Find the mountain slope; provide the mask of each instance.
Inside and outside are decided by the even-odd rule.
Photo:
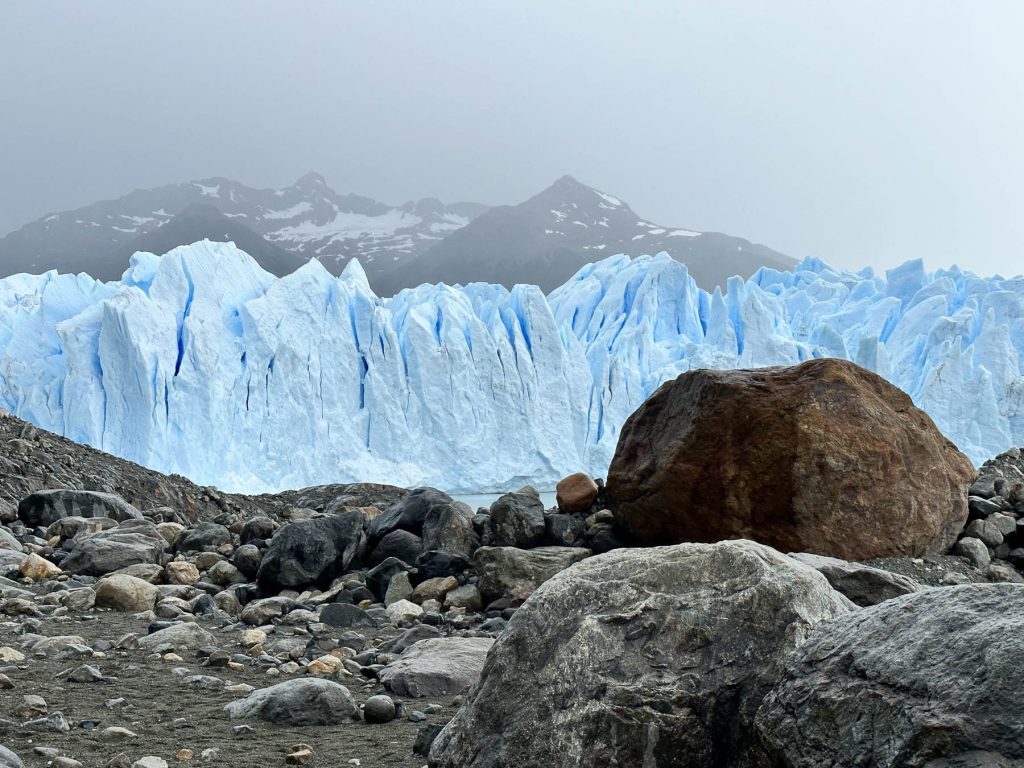
[[[116,279],[105,275],[115,274],[119,277],[132,255],[140,250],[161,255],[183,244],[190,244],[203,240],[218,242],[234,242],[236,246],[250,255],[263,269],[277,276],[283,276],[296,270],[309,260],[302,255],[285,250],[271,243],[236,220],[228,218],[212,205],[201,203],[192,203],[180,213],[157,228],[141,235],[94,262],[102,274],[95,276],[101,279]]]
[[[665,227],[643,220],[624,202],[565,175],[550,187],[519,205],[492,208],[426,251],[420,259],[401,265],[375,283],[384,294],[425,282],[466,283],[479,281],[504,284],[507,288],[517,283],[537,284],[547,293],[560,285],[585,264],[614,254],[641,255],[664,251],[686,265],[699,286],[709,290],[734,275],[746,277],[762,266],[789,270],[797,262],[769,248],[729,235]]]
[[[299,264],[315,256],[332,272],[338,273],[353,256],[359,259],[371,278],[419,256],[429,247],[485,210],[486,206],[473,203],[444,204],[432,197],[394,207],[363,196],[335,193],[319,174],[309,173],[291,186],[280,189],[256,189],[222,177],[135,191],[115,200],[103,201],[71,211],[48,215],[0,239],[0,276],[26,272],[35,274],[56,268],[62,272],[84,272],[101,279],[118,279],[128,263],[117,264],[137,238],[153,231],[193,204],[208,204],[284,251],[300,254]],[[197,239],[177,241],[174,246],[193,242]]]

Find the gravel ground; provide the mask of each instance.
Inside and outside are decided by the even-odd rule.
[[[142,650],[112,650],[103,655],[85,659],[27,658],[23,661],[0,664],[0,671],[11,679],[14,688],[0,691],[0,716],[10,721],[0,733],[0,742],[20,755],[27,766],[48,767],[52,758],[33,753],[36,747],[51,747],[89,767],[101,766],[122,751],[133,761],[145,755],[158,755],[172,765],[205,765],[231,768],[284,765],[289,748],[302,742],[311,746],[316,754],[308,766],[423,766],[426,759],[414,756],[412,746],[421,725],[401,719],[382,725],[359,723],[336,726],[284,727],[248,720],[255,732],[245,736],[235,736],[223,706],[243,695],[222,690],[205,690],[186,687],[174,668],[187,668],[190,674],[214,675],[228,682],[263,687],[291,678],[286,675],[270,676],[250,666],[240,671],[202,668],[195,652],[181,651],[182,661],[155,660]],[[146,634],[146,622],[124,614],[101,612],[95,620],[79,616],[44,619],[41,635],[81,635],[89,644],[101,639],[114,642],[127,633]],[[34,731],[20,726],[27,718],[18,713],[26,693],[44,697],[50,713],[61,711],[71,727],[70,732]],[[84,663],[92,664],[115,681],[64,684],[56,675]],[[433,702],[443,710],[428,716],[428,722],[443,724],[455,714],[452,700],[415,699],[405,701],[406,711],[421,710]],[[0,646],[20,647],[21,622],[0,623]],[[374,692],[375,685],[351,677],[343,681],[360,704]],[[212,630],[221,649],[238,653],[238,632],[226,633]],[[125,727],[137,737],[110,741],[101,734],[109,726]],[[181,749],[191,749],[195,755],[188,763],[175,758]],[[126,708],[110,708],[105,702],[121,697],[127,700]],[[217,752],[203,759],[202,752],[211,749]],[[367,638],[382,637],[369,630]]]

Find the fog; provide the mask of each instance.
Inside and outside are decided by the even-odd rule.
[[[1024,269],[1024,49],[1019,43],[1024,7],[1020,2],[683,2],[303,2],[25,2],[0,4],[0,234],[44,214],[158,184],[220,175],[258,186],[285,186],[310,169],[322,172],[333,187],[396,203],[423,196],[501,203],[521,201],[565,173],[626,199],[639,214],[658,223],[742,235],[796,257],[815,255],[842,267],[887,266],[921,256],[931,268],[955,263],[979,272],[1017,273]]]

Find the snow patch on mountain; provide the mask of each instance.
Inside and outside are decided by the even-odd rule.
[[[816,260],[804,260],[791,272],[764,269],[711,294],[699,289],[683,265],[667,256],[614,256],[585,267],[547,298],[535,287],[423,285],[383,300],[371,291],[360,263],[352,260],[338,278],[314,260],[286,277],[276,279],[231,244],[202,242],[159,255],[138,253],[120,282],[102,283],[83,275],[17,275],[0,281],[0,406],[40,426],[165,472],[178,472],[203,483],[250,491],[357,480],[434,485],[455,492],[501,491],[529,482],[544,488],[579,468],[604,475],[624,419],[663,382],[688,369],[791,364],[814,357],[838,356],[868,367],[904,389],[976,463],[1024,439],[1024,279],[981,278],[954,268],[929,274],[915,261],[884,274],[839,272]]]

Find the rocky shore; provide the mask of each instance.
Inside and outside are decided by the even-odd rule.
[[[0,744],[0,766],[156,768],[167,765],[442,766],[446,768],[597,765],[678,766],[1007,766],[1024,765],[1015,682],[1024,653],[1019,627],[1024,590],[1024,457],[1014,448],[974,471],[905,396],[852,364],[816,361],[793,368],[731,373],[691,372],[664,386],[624,427],[607,487],[582,473],[564,478],[550,510],[528,486],[475,511],[436,489],[364,484],[326,486],[261,497],[225,494],[109,457],[4,415],[0,424]]]

